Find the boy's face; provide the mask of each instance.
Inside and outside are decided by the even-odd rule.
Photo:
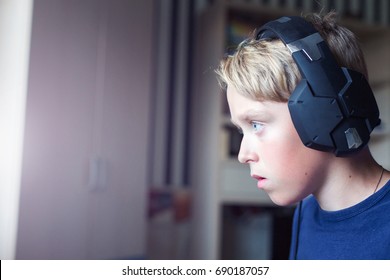
[[[320,185],[324,183],[326,171],[326,163],[331,158],[330,154],[307,148],[302,143],[294,127],[288,110],[287,103],[268,101],[260,102],[246,97],[238,93],[234,87],[228,85],[227,98],[230,110],[232,122],[243,132],[243,137],[238,158],[240,162],[249,164],[251,176],[258,181],[258,187],[267,192],[273,202],[279,205],[289,205],[299,201],[316,190]]]

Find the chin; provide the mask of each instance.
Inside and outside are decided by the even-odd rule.
[[[284,197],[276,195],[271,195],[269,196],[273,203],[274,203],[279,206],[292,206],[299,202],[300,201],[291,197]]]

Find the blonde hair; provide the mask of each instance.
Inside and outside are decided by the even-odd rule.
[[[301,75],[288,49],[279,39],[269,40],[256,40],[254,32],[249,38],[241,43],[237,48],[234,54],[226,56],[220,63],[219,67],[216,71],[221,87],[234,86],[240,94],[256,100],[262,101],[267,100],[281,102],[287,102],[289,96],[301,79]],[[336,23],[336,13],[332,12],[323,16],[316,14],[306,16],[306,19],[311,22],[327,43],[335,58],[339,65],[360,72],[368,78],[366,65],[362,51],[354,34],[346,28],[341,26]]]

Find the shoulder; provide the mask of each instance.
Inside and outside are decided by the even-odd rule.
[[[310,195],[300,202],[302,203],[302,212],[311,211],[317,209],[321,208],[320,207],[317,201],[313,195]]]
[[[302,219],[306,218],[309,216],[313,216],[316,211],[317,213],[320,209],[319,205],[317,201],[313,195],[309,195],[309,196],[302,200],[296,207],[294,215],[294,223],[300,223]]]
[[[385,207],[390,207],[390,180],[388,180],[386,184],[374,194],[373,193],[374,201],[376,206]]]
[[[374,211],[378,212],[378,214],[382,213],[387,217],[390,219],[390,215],[388,215],[388,214],[390,210],[390,179],[378,192],[374,194],[373,209]]]

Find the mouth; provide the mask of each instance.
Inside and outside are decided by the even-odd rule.
[[[257,179],[257,186],[259,189],[263,189],[264,187],[264,185],[267,179],[263,177],[262,177],[254,174],[250,176],[255,179],[256,181]]]

